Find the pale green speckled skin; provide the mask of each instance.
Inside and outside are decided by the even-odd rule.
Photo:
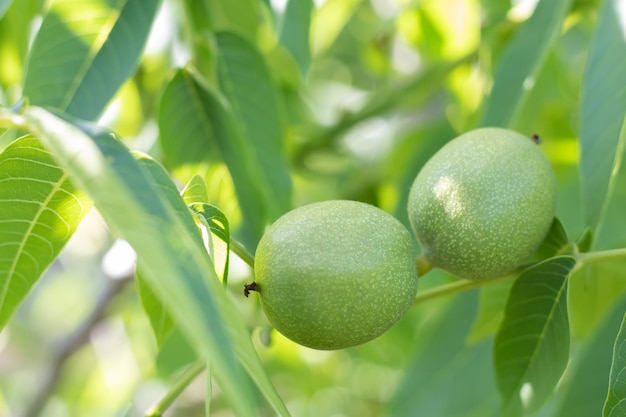
[[[296,209],[283,216],[266,231],[257,248],[255,259],[256,288],[259,292],[262,306],[272,325],[285,336],[302,345],[321,350],[341,349],[365,343],[379,336],[395,324],[412,305],[417,289],[417,274],[410,233],[396,218],[373,206],[353,201],[338,200],[311,204]]]
[[[513,131],[497,128],[480,128],[462,135],[447,144],[427,162],[416,178],[410,192],[408,210],[411,223],[427,259],[435,266],[465,279],[485,279],[505,275],[528,260],[543,240],[549,229],[555,213],[556,181],[551,165],[538,146],[531,139]]]

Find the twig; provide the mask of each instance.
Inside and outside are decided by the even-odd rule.
[[[172,388],[158,403],[153,406],[146,412],[145,417],[161,417],[164,413],[187,387],[207,366],[207,360],[201,359],[188,367],[176,380]]]
[[[127,283],[131,281],[132,275],[116,279],[108,279],[107,284],[104,290],[100,295],[92,311],[77,328],[59,343],[54,352],[49,369],[46,372],[41,381],[41,385],[36,390],[33,399],[21,415],[23,417],[35,417],[40,414],[59,382],[61,373],[65,364],[69,358],[85,344],[91,331],[96,324],[103,319],[107,308],[114,297],[122,291]]]

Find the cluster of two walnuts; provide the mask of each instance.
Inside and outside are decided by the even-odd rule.
[[[246,292],[253,290],[259,293],[261,304],[271,324],[285,336],[302,345],[322,350],[339,349],[358,345],[378,337],[394,325],[412,305],[417,291],[418,277],[411,234],[397,219],[376,207],[355,201],[335,200],[306,205],[289,212],[275,222],[263,236],[257,248],[255,260],[255,282],[246,286]],[[487,279],[505,275],[527,261],[540,244],[549,230],[555,211],[556,181],[550,164],[534,141],[515,132],[497,128],[482,128],[463,134],[447,144],[427,162],[416,178],[410,190],[408,212],[412,228],[422,249],[421,258],[431,265],[465,279]]]

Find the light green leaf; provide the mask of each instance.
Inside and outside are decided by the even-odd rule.
[[[496,70],[494,84],[487,102],[481,125],[507,127],[513,125],[528,93],[532,89],[535,79],[545,60],[550,49],[560,33],[563,21],[570,6],[572,0],[540,0],[532,16],[528,19],[514,36],[503,53]]]
[[[311,52],[309,36],[310,32],[311,19],[314,6],[312,0],[289,0],[285,9],[283,21],[279,37],[280,43],[286,47],[296,62],[303,77],[306,76],[311,60]]]
[[[283,143],[283,129],[279,113],[277,95],[262,56],[254,47],[242,38],[232,33],[222,32],[216,35],[219,57],[218,64],[220,87],[231,104],[233,116],[241,130],[245,145],[249,149],[258,170],[256,174],[262,187],[264,202],[272,221],[291,208],[292,185]]]
[[[311,32],[312,40],[312,44],[314,55],[320,55],[327,51],[336,40],[341,32],[347,25],[351,18],[355,15],[355,11],[363,0],[327,0],[317,11],[314,15]]]
[[[251,155],[251,150],[246,144],[227,104],[218,93],[201,83],[195,75],[185,69],[180,69],[174,76],[166,88],[162,98],[159,119],[160,134],[159,138],[167,164],[174,167],[192,163],[208,162],[213,163],[223,160],[229,168],[250,241],[256,242],[262,234],[266,223],[266,207],[258,203],[265,200],[261,190],[259,175],[260,170]]]
[[[612,181],[620,167],[626,140],[626,19],[623,0],[604,0],[601,8],[596,29],[588,54],[582,82],[582,103],[580,119],[580,163],[583,206],[587,225],[594,231],[601,222],[606,203],[611,191]]]
[[[209,200],[207,189],[207,185],[202,177],[198,175],[194,175],[191,179],[186,185],[181,193],[185,204],[189,205],[193,203],[200,202],[208,202]]]
[[[48,11],[34,40],[28,63],[24,84],[24,94],[32,104],[55,108],[87,120],[96,119],[121,86],[135,71],[161,0],[134,1],[130,0],[83,0],[79,6],[72,0],[55,0]]]
[[[156,340],[157,346],[161,349],[173,330],[175,324],[171,316],[167,311],[164,305],[152,290],[148,281],[139,269],[136,273],[136,282],[138,294],[141,302],[142,307],[147,316]]]
[[[237,362],[243,365],[278,414],[288,416],[288,412],[265,373],[238,311],[217,278],[210,258],[195,233],[190,233],[184,221],[162,195],[161,190],[150,181],[146,170],[140,166],[124,146],[110,135],[86,133],[58,117],[38,107],[28,107],[23,114],[26,126],[41,137],[79,187],[87,191],[113,231],[132,245],[138,256],[138,267],[144,271],[147,280],[157,296],[164,303],[179,327],[198,353],[212,359],[213,371],[225,396],[237,415],[256,416],[256,397],[247,377],[242,372]]]
[[[260,1],[254,0],[215,0],[207,3],[209,11],[209,16],[215,31],[226,30],[233,31],[251,40],[256,39],[262,14]]]
[[[618,417],[626,415],[626,315],[625,313],[620,330],[615,341],[613,353],[613,359],[611,367],[609,382],[609,389],[603,411],[603,417]]]
[[[576,262],[573,257],[561,256],[544,261],[525,270],[515,282],[508,298],[503,321],[495,339],[494,356],[498,386],[503,400],[504,416],[519,416],[536,411],[550,395],[561,376],[568,362],[570,344],[567,305],[567,282],[569,274]]]
[[[56,258],[90,208],[92,203],[87,195],[73,186],[68,176],[38,140],[26,136],[13,142],[0,155],[0,329],[4,327],[14,311],[43,273]]]
[[[176,212],[177,216],[183,221],[189,234],[195,234],[201,245],[201,241],[199,231],[193,220],[191,213],[182,199],[174,183],[162,166],[148,156],[140,153],[134,153],[135,158],[141,167],[146,170],[150,180],[159,190],[162,195]],[[170,334],[174,326],[174,322],[165,307],[157,296],[153,292],[149,283],[145,277],[145,273],[141,267],[137,268],[136,280],[139,297],[141,301],[143,309],[147,315],[157,342],[158,347],[162,347],[164,342]]]
[[[222,270],[222,279],[225,286],[228,280],[228,270],[230,255],[230,232],[228,220],[222,211],[212,205],[204,203],[194,203],[189,206],[197,215],[201,217],[208,227],[212,235],[216,236],[225,244],[223,265]],[[214,261],[216,257],[214,253]]]
[[[11,4],[13,0],[0,0],[0,19],[2,19],[6,11],[7,11]]]

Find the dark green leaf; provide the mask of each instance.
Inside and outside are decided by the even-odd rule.
[[[603,411],[603,417],[620,417],[626,415],[626,314],[624,316],[620,330],[615,341],[614,349],[609,381],[609,389]]]
[[[579,252],[587,252],[590,250],[593,238],[593,234],[589,228],[586,228],[581,236],[576,243],[576,246]]]
[[[503,54],[496,70],[494,84],[487,102],[484,116],[481,125],[507,127],[513,125],[528,93],[532,88],[536,77],[545,60],[547,54],[560,33],[563,22],[572,0],[540,0],[533,14],[523,25],[510,42]]]
[[[302,75],[306,76],[310,64],[311,58],[310,42],[309,37],[310,31],[311,17],[314,5],[312,0],[290,0],[287,4],[283,22],[279,37],[280,41],[292,55],[298,66]]]
[[[266,207],[258,203],[265,200],[262,195],[259,174],[260,170],[251,155],[251,149],[247,147],[227,104],[218,93],[203,84],[191,73],[184,68],[177,72],[168,85],[163,95],[159,117],[160,139],[167,163],[173,166],[181,166],[188,163],[211,162],[215,163],[223,159],[229,169],[248,231],[255,242],[262,235],[266,222]]]
[[[223,32],[216,35],[219,54],[219,61],[218,65],[220,86],[225,95],[231,103],[232,113],[241,130],[243,139],[253,158],[258,169],[255,174],[259,177],[264,199],[264,203],[268,210],[270,220],[274,220],[291,208],[291,192],[292,186],[283,143],[283,129],[279,114],[277,96],[268,71],[262,56],[254,47],[242,38],[232,33]]]
[[[235,358],[240,361],[278,414],[288,416],[288,412],[265,373],[238,311],[217,278],[211,260],[196,233],[188,230],[185,222],[149,178],[145,169],[141,167],[124,146],[111,136],[92,132],[88,134],[63,120],[38,107],[29,107],[23,113],[27,126],[41,137],[79,187],[87,191],[113,231],[130,243],[138,254],[138,264],[158,298],[163,302],[185,336],[200,355],[211,358],[214,372],[221,389],[236,413],[243,416],[256,416],[256,397],[247,377],[242,372]]]
[[[567,307],[567,279],[576,262],[572,257],[562,256],[546,260],[525,270],[516,281],[511,290],[505,310],[504,319],[496,336],[494,355],[498,386],[503,400],[505,416],[519,416],[536,411],[550,395],[561,376],[567,364],[569,355],[569,327]]]
[[[571,244],[564,228],[558,218],[554,218],[550,229],[541,245],[537,250],[534,257],[538,260],[543,260],[552,257],[568,253],[571,249]]]
[[[56,258],[90,208],[92,203],[87,195],[73,186],[68,176],[38,140],[29,137],[16,140],[9,145],[0,156],[0,330],[5,325],[14,311],[43,273]]]
[[[116,1],[84,0],[78,6],[73,0],[56,0],[50,7],[34,40],[28,63],[24,84],[24,93],[32,104],[52,107],[87,120],[96,119],[121,86],[134,72],[147,39],[153,19],[160,4],[160,0],[146,0],[142,1],[126,0]]]

